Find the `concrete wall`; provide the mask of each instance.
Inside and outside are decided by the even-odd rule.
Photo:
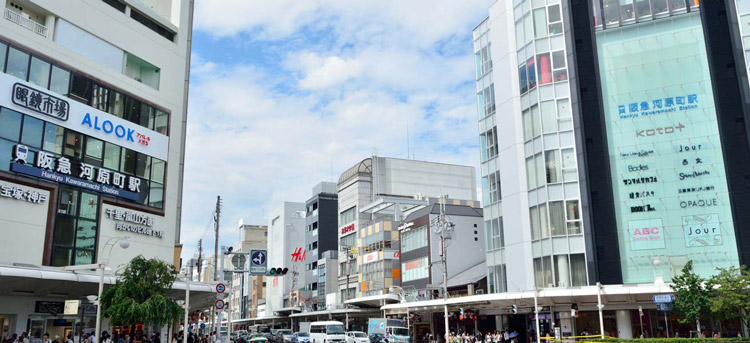
[[[39,188],[16,184],[0,180],[0,194],[4,191],[8,191],[6,187],[13,187],[21,189],[27,193],[33,191],[45,196],[47,200],[42,203],[29,202],[26,197],[19,199],[0,195],[0,229],[6,243],[0,244],[0,262],[14,262],[41,265],[43,260],[44,246],[48,214],[53,203],[50,199],[50,191]]]
[[[286,202],[283,205],[269,212],[268,233],[268,242],[269,252],[267,264],[269,268],[280,267],[289,269],[287,276],[281,277],[268,277],[266,291],[267,315],[273,315],[273,312],[283,307],[283,297],[288,295],[292,288],[292,272],[294,267],[299,273],[303,271],[304,266],[302,262],[292,262],[291,255],[297,247],[305,248],[304,239],[304,217],[294,212],[304,211],[306,206],[302,203]],[[300,285],[299,281],[296,286]]]

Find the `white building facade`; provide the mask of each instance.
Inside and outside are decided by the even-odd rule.
[[[293,290],[304,288],[303,277],[306,253],[305,246],[305,203],[285,202],[281,206],[269,212],[268,231],[268,251],[267,268],[288,268],[287,274],[283,276],[267,276],[266,281],[265,293],[266,304],[265,311],[267,316],[271,316],[285,308],[291,307],[289,297]]]
[[[0,160],[0,225],[5,239],[0,242],[0,262],[10,268],[15,263],[23,263],[28,267],[49,266],[58,267],[104,263],[116,270],[138,255],[178,265],[181,251],[180,226],[186,114],[192,23],[192,2],[187,0],[137,1],[125,0],[99,1],[93,0],[53,1],[1,0],[3,17],[0,21]],[[31,291],[22,297],[0,286],[0,337],[28,330],[36,340],[42,331],[63,336],[69,320],[52,320],[52,314],[63,299],[81,299],[89,286],[58,291],[35,286],[30,280]],[[120,249],[114,242],[125,236],[131,241],[128,249]]]

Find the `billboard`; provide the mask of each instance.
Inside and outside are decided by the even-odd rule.
[[[700,14],[693,13],[597,32],[596,37],[614,198],[623,278],[624,283],[653,282],[655,271],[653,261],[658,257],[662,264],[660,271],[668,282],[689,260],[693,260],[696,271],[703,275],[712,275],[717,267],[726,267],[739,264],[721,146]]]

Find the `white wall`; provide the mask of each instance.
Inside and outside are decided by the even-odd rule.
[[[0,262],[15,262],[41,265],[43,260],[46,227],[49,209],[52,203],[50,199],[50,192],[42,189],[12,183],[0,180],[0,193],[2,193],[2,186],[20,188],[27,192],[35,191],[47,197],[45,203],[32,203],[25,199],[21,200],[0,196],[0,233],[2,237],[0,241]]]
[[[175,232],[167,227],[168,220],[163,217],[138,211],[128,209],[108,204],[103,204],[100,210],[99,232],[98,249],[99,253],[97,259],[100,263],[110,249],[103,250],[108,240],[114,237],[127,237],[130,241],[130,245],[127,249],[123,249],[116,243],[112,248],[109,263],[109,267],[116,270],[128,263],[131,259],[142,254],[146,258],[156,258],[171,263],[174,257],[173,249]],[[116,210],[137,213],[154,219],[154,223],[152,227],[145,225],[139,225],[129,222],[116,220],[108,218],[107,213],[108,210]],[[164,236],[160,238],[131,232],[116,230],[115,228],[117,223],[121,223],[164,231]]]
[[[304,237],[305,224],[303,216],[294,213],[305,210],[305,203],[285,202],[283,205],[269,212],[268,231],[268,259],[267,264],[268,268],[289,268],[287,276],[277,277],[268,277],[266,287],[266,313],[270,316],[275,311],[283,307],[283,298],[292,290],[292,276],[293,264],[291,260],[291,255],[297,247],[305,248]],[[303,284],[302,277],[304,270],[304,262],[294,262],[296,269],[300,274],[297,279],[296,289]]]
[[[378,191],[375,193],[382,193],[396,195],[414,196],[419,193],[426,196],[437,197],[444,194],[448,194],[450,198],[465,200],[477,200],[476,185],[476,173],[474,167],[431,162],[379,157],[374,165],[374,169],[378,176],[375,182]]]

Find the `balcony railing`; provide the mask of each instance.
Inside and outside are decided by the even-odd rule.
[[[28,18],[22,16],[18,13],[7,8],[6,7],[4,14],[4,18],[16,24],[32,31],[46,38],[48,37],[48,31],[49,31],[47,27],[32,20]]]

